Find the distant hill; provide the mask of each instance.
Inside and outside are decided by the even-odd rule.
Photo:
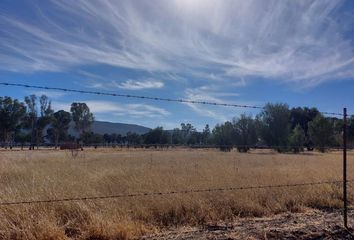
[[[102,121],[94,121],[91,128],[92,132],[100,134],[104,134],[106,133],[111,134],[115,133],[118,134],[125,135],[129,132],[141,134],[147,133],[147,132],[151,129],[146,127],[134,124],[119,123],[115,123]],[[69,132],[70,135],[74,136],[78,136],[77,132],[74,128],[74,124],[75,123],[71,122]]]

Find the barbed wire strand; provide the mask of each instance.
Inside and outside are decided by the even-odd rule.
[[[214,192],[233,191],[243,190],[262,189],[280,188],[291,187],[309,186],[331,184],[339,184],[343,182],[338,180],[336,181],[326,181],[312,182],[302,183],[288,184],[270,185],[248,186],[238,187],[220,188],[198,189],[183,190],[179,191],[157,192],[148,192],[131,194],[109,195],[103,196],[83,197],[65,198],[57,199],[35,200],[22,201],[6,202],[0,202],[0,206],[23,205],[29,204],[54,203],[64,202],[81,201],[102,200],[123,198],[144,197],[144,196],[149,197],[164,196],[181,194],[200,193]],[[346,182],[353,182],[354,180],[349,180]]]
[[[105,145],[102,143],[91,143],[89,144],[85,144],[81,146],[86,147],[96,147],[109,148],[113,147],[138,148],[148,148],[152,147],[161,148],[175,147],[198,148],[239,148],[262,149],[274,149],[279,148],[279,149],[283,148],[284,149],[303,148],[307,148],[307,146],[293,145],[271,145],[267,146],[265,145],[263,146],[251,145],[223,144],[205,144],[207,145],[199,144],[158,144],[160,143],[152,144],[127,144]],[[309,146],[310,148],[317,149],[315,148],[321,149],[321,148],[325,149],[342,150],[344,146],[319,146],[313,145],[315,146]],[[353,149],[353,147],[346,147],[346,149]]]
[[[133,143],[135,144],[121,143],[91,143],[87,144],[76,145],[79,147],[88,148],[98,147],[97,148],[149,148],[153,149],[156,148],[173,148],[173,147],[202,149],[213,148],[211,149],[218,148],[238,148],[261,149],[288,149],[290,150],[296,148],[301,148],[305,149],[309,146],[291,145],[259,145],[261,146],[253,145],[221,144],[220,145],[216,144],[169,144],[157,143],[147,144],[143,143],[139,144]],[[19,150],[16,148],[23,148],[23,150],[28,150],[24,148],[27,148],[33,145],[29,144],[19,144],[18,143],[11,145],[7,145],[5,149],[3,146],[3,150]],[[341,150],[345,147],[341,146],[319,146],[314,145],[308,147],[314,149],[337,150]],[[44,148],[47,150],[55,150],[59,150],[61,145],[67,143],[59,143],[56,149],[53,144],[43,144],[35,145],[35,147]],[[351,150],[354,149],[354,146],[349,146],[345,149]],[[12,149],[9,148],[12,147]]]
[[[261,109],[265,108],[261,106],[251,105],[247,105],[227,103],[216,102],[204,101],[200,101],[184,99],[177,99],[169,98],[155,97],[139,95],[121,94],[117,93],[105,92],[95,91],[79,90],[75,89],[63,88],[43,86],[23,84],[16,83],[0,82],[0,85],[9,86],[28,88],[35,89],[48,90],[52,90],[68,92],[72,92],[82,94],[90,94],[107,96],[120,97],[128,98],[143,99],[158,101],[174,102],[194,104],[212,105],[217,106],[234,107],[238,108]],[[319,112],[326,115],[343,116],[343,113],[325,112]]]

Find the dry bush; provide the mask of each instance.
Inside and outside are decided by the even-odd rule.
[[[136,149],[125,150],[115,149],[87,149],[74,158],[64,151],[41,150],[37,151],[0,151],[0,192],[1,202],[79,197],[102,196],[116,194],[177,191],[195,189],[222,188],[243,186],[272,185],[333,180],[341,180],[341,152],[290,154],[280,154],[267,150],[257,150],[250,153],[222,152],[207,149],[201,150],[178,149],[161,151]],[[161,228],[184,225],[203,225],[210,222],[231,221],[239,217],[249,217],[269,215],[284,212],[301,212],[305,207],[320,208],[341,208],[341,185],[316,185],[297,187],[197,193],[98,200],[9,206],[0,206],[0,239],[128,239],[157,231]],[[349,163],[354,155],[349,152]],[[349,173],[354,169],[350,164]]]

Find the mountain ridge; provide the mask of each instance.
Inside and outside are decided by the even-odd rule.
[[[106,121],[94,121],[91,127],[91,131],[94,133],[99,134],[120,134],[123,136],[130,132],[139,134],[143,134],[149,132],[151,129],[147,127],[136,124],[122,123],[117,123]],[[70,122],[69,134],[73,136],[78,136],[78,134],[74,127],[74,122]]]

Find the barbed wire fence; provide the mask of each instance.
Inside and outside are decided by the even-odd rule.
[[[4,202],[0,202],[0,206],[17,205],[29,204],[52,203],[60,202],[83,201],[96,200],[113,199],[124,198],[141,197],[145,197],[164,196],[181,194],[198,193],[216,192],[235,191],[247,190],[262,189],[282,188],[293,187],[309,186],[324,185],[338,185],[342,183],[341,179],[336,181],[324,181],[314,182],[296,183],[290,184],[268,185],[246,186],[235,187],[221,188],[194,189],[182,190],[178,191],[156,192],[148,192],[127,194],[111,195],[98,196],[84,197],[79,197],[56,199],[34,200],[24,201]],[[350,180],[347,182],[354,182],[354,180]]]
[[[248,105],[229,103],[214,102],[206,101],[199,101],[184,99],[164,98],[139,95],[121,94],[109,92],[95,91],[79,90],[75,89],[63,88],[43,86],[32,85],[13,83],[4,82],[0,82],[0,85],[7,86],[26,88],[32,89],[49,90],[53,90],[65,92],[69,92],[83,94],[87,94],[105,96],[117,97],[148,100],[159,101],[171,102],[184,103],[196,104],[207,105],[219,106],[239,108],[254,109],[264,109],[264,106]],[[343,113],[339,113],[322,111],[321,113],[325,115],[339,116],[343,116]]]
[[[330,180],[314,182],[295,183],[289,184],[270,185],[244,186],[221,188],[189,189],[177,191],[157,192],[149,192],[113,195],[95,196],[64,198],[42,199],[37,200],[13,201],[0,202],[0,206],[12,206],[30,204],[41,204],[80,201],[88,201],[123,198],[146,197],[152,197],[197,193],[213,192],[236,191],[255,189],[285,188],[292,187],[312,186],[321,185],[337,185],[342,184],[343,188],[343,224],[346,229],[348,229],[348,207],[347,184],[354,182],[354,180],[347,180],[347,110],[345,107],[343,113],[329,112],[319,112],[322,114],[326,115],[343,117],[343,145],[338,147],[329,147],[330,149],[343,150],[343,180]],[[33,89],[52,90],[84,94],[90,94],[104,96],[118,97],[134,99],[171,102],[194,104],[208,105],[250,109],[257,109],[261,110],[265,107],[253,105],[246,105],[230,103],[203,101],[198,101],[186,99],[180,99],[156,97],[137,95],[123,94],[108,92],[92,91],[43,86],[14,83],[4,82],[0,82],[1,85],[9,87],[17,87]],[[139,144],[132,147],[146,148],[155,147],[166,147],[166,145],[156,144]],[[169,144],[168,147],[185,147],[185,145],[173,145]],[[245,147],[245,145],[233,145],[233,147]],[[266,146],[269,147],[286,147],[284,146]],[[186,146],[189,147],[201,147],[203,146]],[[220,147],[220,145],[215,145],[212,147]],[[251,147],[255,148],[255,146],[246,146]],[[130,145],[123,147],[131,147]]]

